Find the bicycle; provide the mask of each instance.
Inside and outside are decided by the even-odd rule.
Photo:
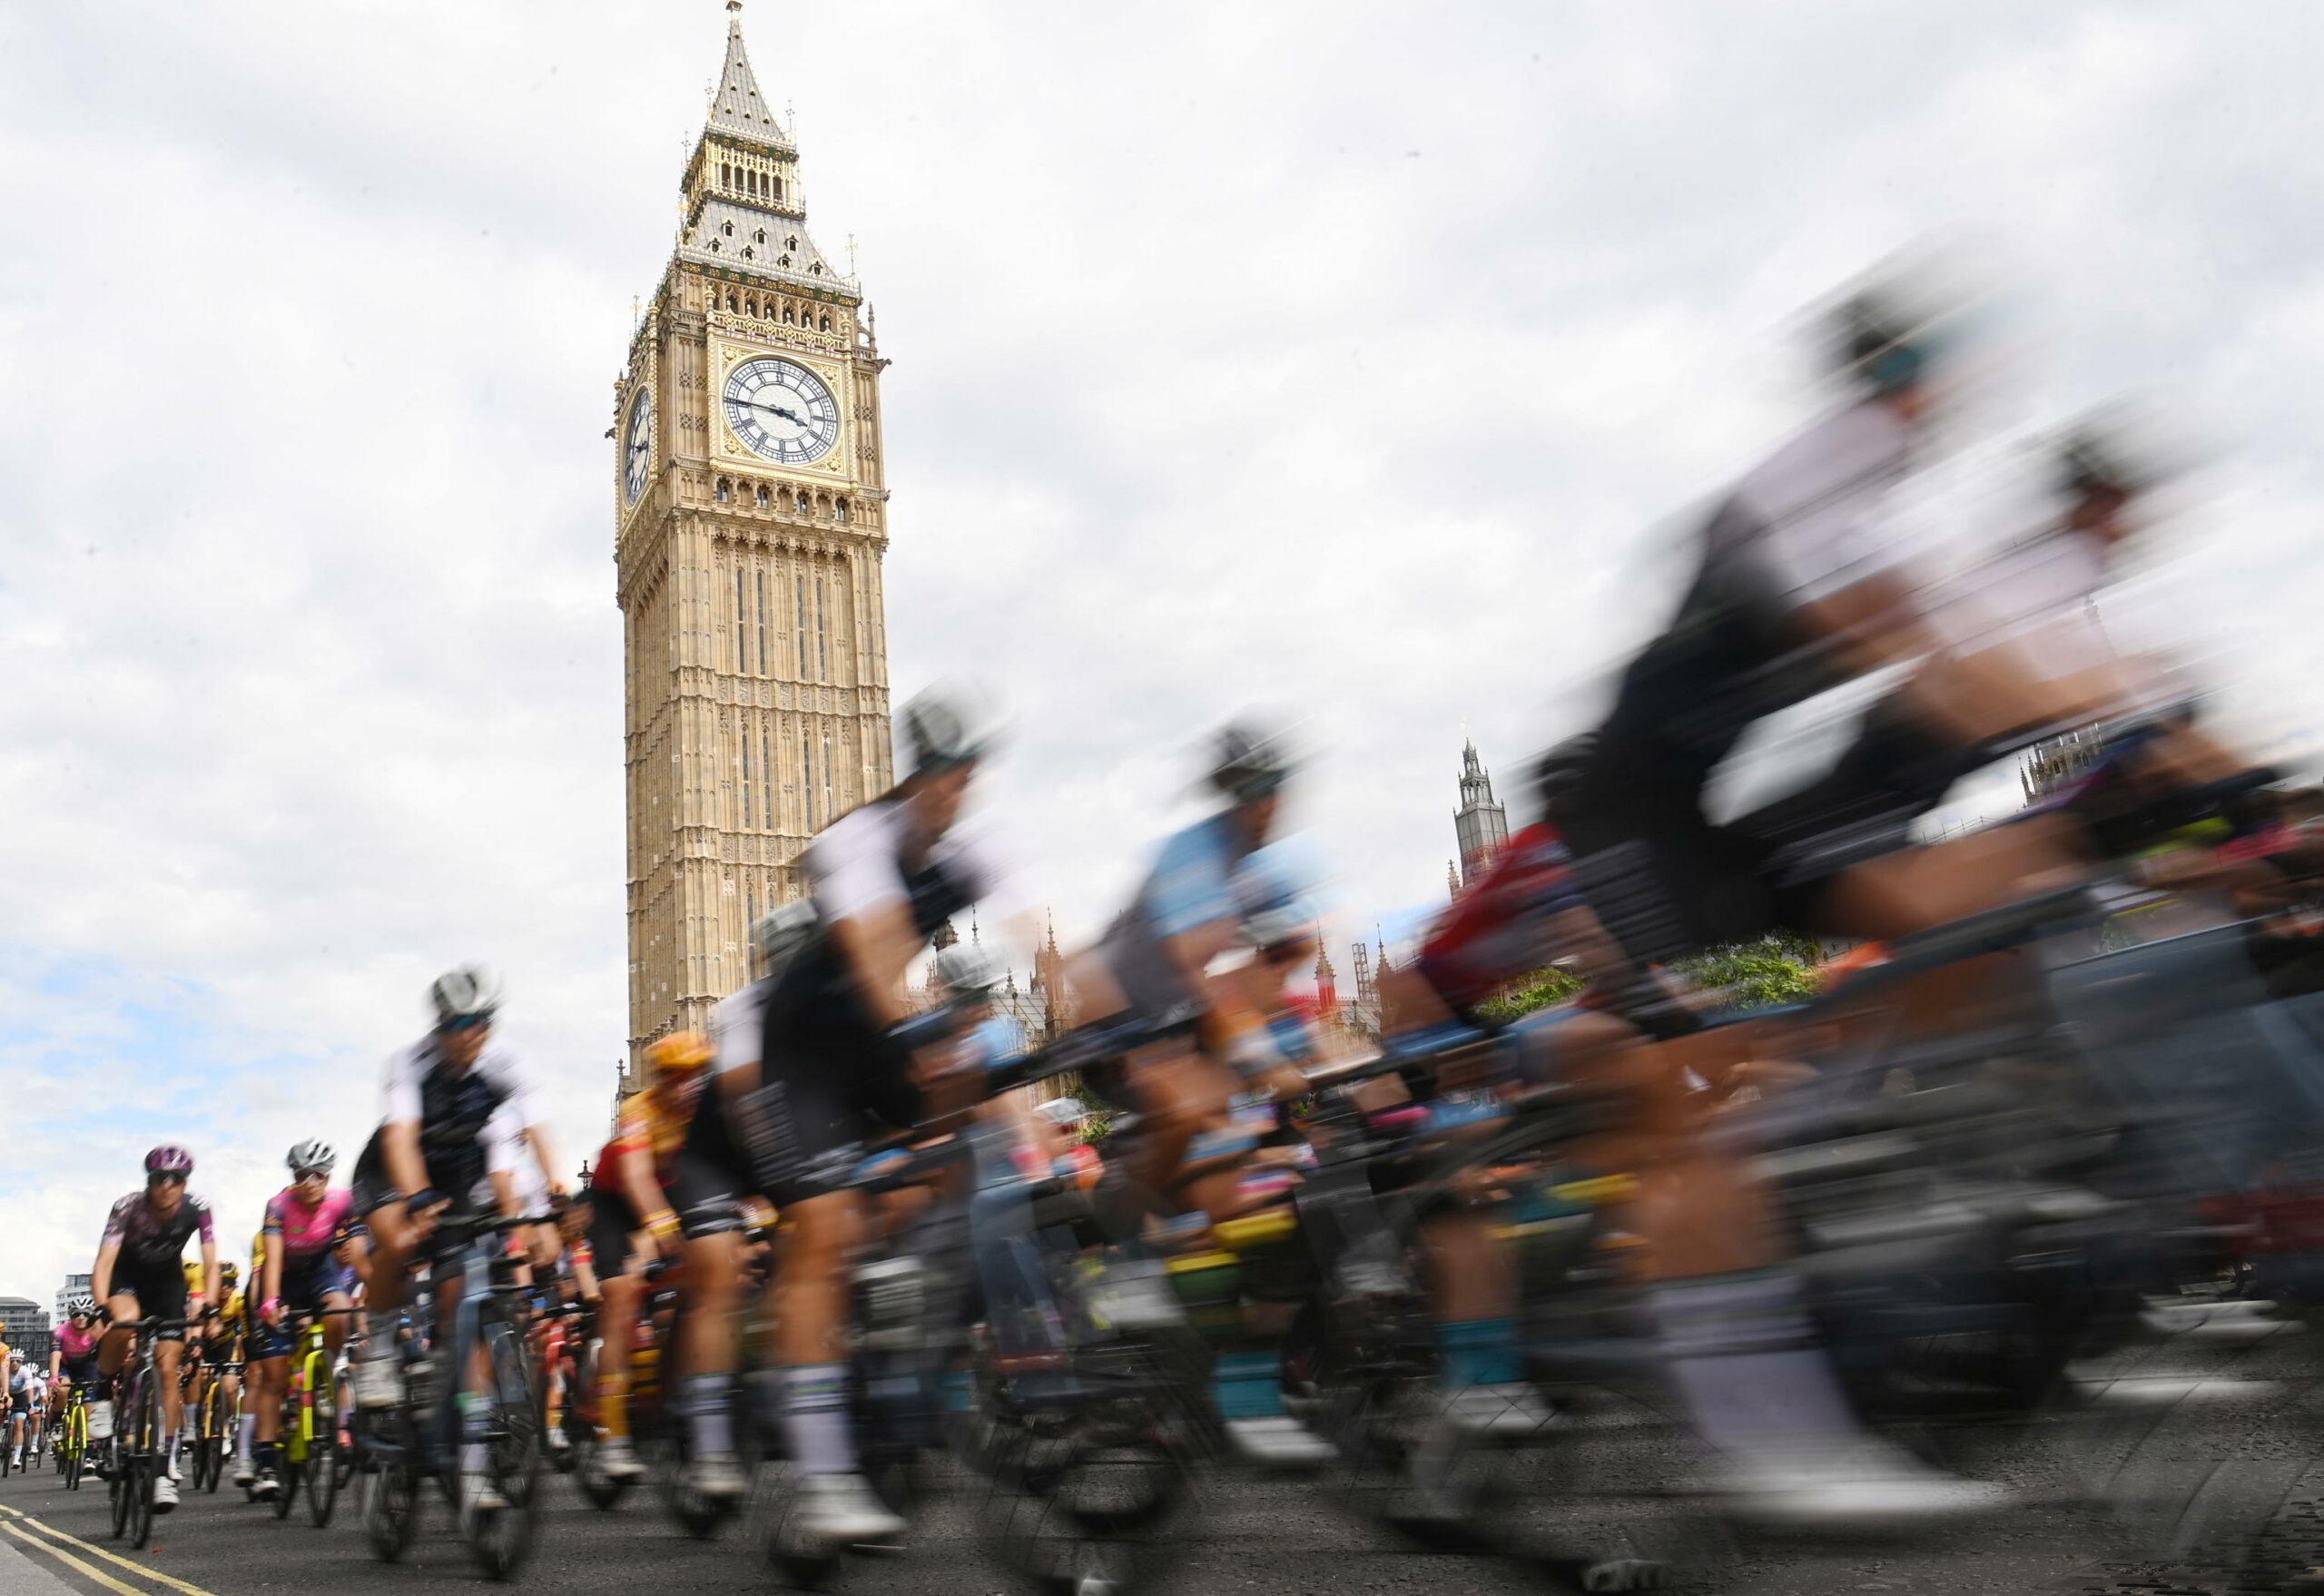
[[[79,1488],[88,1453],[86,1386],[75,1382],[68,1393],[58,1443],[54,1451],[56,1464],[69,1492]]]
[[[380,1561],[399,1561],[417,1530],[419,1485],[423,1476],[436,1479],[462,1517],[472,1555],[488,1578],[510,1580],[528,1559],[537,1526],[537,1484],[543,1460],[544,1399],[520,1306],[527,1289],[517,1279],[521,1262],[497,1240],[518,1227],[553,1222],[551,1215],[487,1219],[458,1215],[438,1226],[423,1286],[400,1316],[409,1334],[399,1347],[409,1384],[407,1400],[392,1410],[358,1415],[358,1493],[366,1539]],[[459,1499],[463,1445],[480,1443],[485,1450],[487,1475],[507,1505],[490,1510],[465,1509]],[[479,1357],[487,1371],[481,1429],[466,1433],[460,1396]],[[423,1339],[434,1325],[439,1277],[459,1283],[448,1337]]]
[[[141,1551],[149,1543],[154,1511],[154,1489],[159,1472],[164,1463],[162,1453],[162,1397],[158,1360],[159,1337],[162,1331],[185,1329],[189,1320],[146,1317],[129,1325],[136,1341],[126,1374],[112,1450],[111,1477],[113,1538],[127,1538]]]
[[[606,1476],[596,1466],[599,1445],[600,1408],[596,1375],[600,1359],[628,1356],[628,1406],[633,1437],[660,1432],[661,1374],[666,1348],[675,1345],[674,1322],[678,1295],[663,1278],[676,1267],[675,1260],[656,1258],[644,1267],[644,1279],[648,1290],[640,1305],[627,1350],[576,1335],[567,1342],[573,1356],[569,1399],[562,1421],[575,1463],[573,1474],[585,1498],[599,1511],[611,1511],[627,1495],[634,1480]],[[666,1501],[680,1492],[682,1467],[672,1449],[664,1477],[656,1477]]]
[[[225,1381],[241,1374],[245,1365],[232,1361],[212,1366],[213,1376],[208,1384],[196,1415],[192,1488],[215,1493],[223,1476],[225,1457],[231,1452],[238,1429],[241,1396],[239,1390],[230,1404],[224,1391]]]
[[[287,1518],[302,1480],[306,1482],[310,1518],[317,1529],[329,1525],[339,1491],[353,1467],[340,1447],[337,1379],[324,1332],[324,1319],[333,1314],[350,1315],[358,1311],[350,1308],[300,1312],[294,1362],[284,1387],[278,1433],[277,1473],[280,1488],[273,1501],[277,1519]]]

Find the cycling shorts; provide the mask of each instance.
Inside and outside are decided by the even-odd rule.
[[[643,1225],[633,1206],[622,1193],[599,1187],[590,1193],[592,1207],[587,1239],[593,1262],[601,1281],[622,1274],[632,1255],[631,1237]]]
[[[61,1372],[65,1380],[74,1385],[93,1385],[98,1378],[98,1366],[96,1355],[94,1351],[85,1357],[78,1360],[65,1360],[61,1366]]]
[[[731,1130],[722,1092],[714,1080],[702,1091],[684,1141],[673,1158],[665,1194],[689,1240],[743,1229],[741,1195],[752,1187],[746,1162]],[[596,1263],[602,1279],[615,1271],[601,1253]],[[600,1223],[613,1194],[597,1192]],[[631,1208],[625,1199],[618,1204],[626,1216]]]
[[[147,1265],[123,1256],[117,1266],[112,1286],[115,1295],[128,1295],[135,1298],[139,1315],[182,1320],[186,1314],[190,1290],[180,1262],[172,1258]],[[158,1339],[182,1341],[186,1333],[182,1326],[160,1331]]]
[[[911,1129],[921,1117],[921,1094],[900,1064],[842,1059],[827,1044],[789,1048],[762,1062],[762,1084],[736,1110],[746,1129],[753,1187],[780,1208],[849,1187],[872,1143],[896,1131]]]
[[[213,1322],[208,1329],[202,1347],[203,1362],[209,1366],[216,1368],[234,1360],[237,1342],[243,1337],[244,1330],[239,1325],[229,1328]]]
[[[351,1295],[351,1271],[335,1261],[328,1251],[305,1260],[286,1259],[281,1281],[282,1325],[271,1327],[254,1313],[249,1328],[250,1355],[254,1361],[289,1355],[297,1340],[291,1327],[292,1315],[300,1312],[317,1312],[327,1306],[327,1294]]]

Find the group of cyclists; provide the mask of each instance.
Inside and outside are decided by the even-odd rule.
[[[1626,666],[1598,728],[1553,750],[1535,771],[1541,819],[1514,836],[1383,985],[1376,1052],[1335,1057],[1287,988],[1315,959],[1311,888],[1271,843],[1300,762],[1285,739],[1239,722],[1218,734],[1206,772],[1212,811],[1170,837],[1105,933],[1065,963],[1078,1029],[1054,1046],[1120,1127],[1094,1158],[1061,1117],[1038,1111],[1016,1040],[990,1008],[1000,970],[978,942],[936,947],[943,929],[1005,893],[1003,865],[962,816],[996,742],[974,695],[931,688],[898,711],[899,783],[822,831],[802,859],[811,892],[753,927],[756,976],[691,1030],[652,1042],[615,1136],[568,1182],[531,1071],[495,1034],[502,991],[480,967],[452,970],[430,990],[431,1029],[387,1064],[377,1126],[340,1188],[330,1147],[295,1147],[244,1276],[222,1263],[183,1148],[153,1148],[144,1187],[116,1203],[52,1373],[91,1392],[90,1437],[111,1433],[113,1381],[139,1333],[158,1336],[167,1508],[184,1427],[181,1364],[242,1381],[235,1480],[271,1491],[290,1323],[319,1315],[360,1414],[410,1402],[414,1355],[459,1299],[448,1259],[495,1215],[539,1303],[586,1308],[596,1355],[586,1390],[543,1389],[543,1403],[585,1408],[595,1477],[637,1479],[631,1346],[664,1336],[657,1398],[674,1416],[683,1491],[698,1505],[738,1502],[768,1456],[788,1471],[787,1535],[831,1548],[891,1542],[907,1529],[897,1494],[871,1479],[859,1445],[864,1256],[898,1248],[944,1191],[890,1189],[872,1175],[900,1150],[973,1136],[980,1225],[1010,1185],[1077,1202],[1087,1251],[1161,1260],[1180,1294],[1320,1208],[1320,1175],[1363,1140],[1311,1105],[1344,1099],[1365,1128],[1458,1151],[1475,1125],[1577,1089],[1600,1109],[1560,1156],[1617,1215],[1641,1335],[1680,1412],[1721,1459],[1728,1501],[1791,1519],[1982,1512],[2001,1497],[1879,1440],[1841,1377],[1794,1270],[1777,1197],[1719,1126],[1815,1070],[1777,1022],[1728,1024],[1668,969],[1682,954],[1783,930],[1886,949],[2060,892],[2122,881],[2280,911],[2307,894],[2319,849],[2311,822],[2090,628],[2084,607],[2153,483],[2142,462],[2101,428],[2072,429],[2054,448],[2057,514],[1974,594],[1931,586],[1892,538],[1890,498],[1926,462],[1950,331],[1872,290],[1835,312],[1843,400],[1744,476],[1703,520],[1693,576],[1671,622]],[[1561,1422],[1527,1353],[1529,1227],[1510,1165],[1423,1180],[1384,1270],[1409,1266],[1425,1332],[1413,1388],[1421,1441],[1398,1454],[1413,1513],[1461,1512],[1439,1467],[1459,1446],[1537,1441]],[[1228,1291],[1192,1381],[1224,1454],[1257,1468],[1312,1471],[1346,1462],[1347,1437],[1324,1420],[1295,1302]],[[1705,793],[1754,723],[1876,672],[1889,676],[1856,743],[1825,774],[1747,815],[1715,823]],[[2104,775],[2011,823],[1932,845],[1912,832],[1959,778],[2043,737],[2108,727]],[[2030,1011],[2033,977],[2004,957],[1959,957],[1889,981],[1890,1038],[1957,1036]],[[493,1514],[517,1502],[480,1402],[462,1432],[454,1486],[465,1513]],[[973,1269],[988,1315],[1019,1266],[1044,1273],[1025,1221],[979,1240]],[[1582,978],[1579,998],[1505,1026],[1491,1018],[1494,994],[1553,964]],[[2233,834],[2135,829],[2136,816],[2216,821],[2227,792],[2277,811]],[[957,1368],[939,1372],[945,1412],[993,1397]],[[1352,1252],[1328,1270],[1334,1312],[1362,1297]],[[933,950],[934,1013],[916,1010],[908,975]],[[1375,1165],[1367,1197],[1423,1167],[1401,1156]],[[1083,1326],[1142,1324],[1119,1290]],[[412,1310],[417,1275],[433,1266],[433,1324]],[[1008,1340],[997,1327],[964,1340],[968,1360]],[[999,1360],[1020,1384],[1053,1363]]]

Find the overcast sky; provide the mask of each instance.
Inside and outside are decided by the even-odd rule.
[[[1108,914],[1186,793],[1193,739],[1246,703],[1300,716],[1320,757],[1298,810],[1337,867],[1334,942],[1442,898],[1463,723],[1498,776],[1589,713],[1581,687],[1668,607],[1650,554],[1688,507],[1802,416],[1811,389],[1791,325],[1797,309],[1902,241],[1964,224],[1990,243],[2041,340],[2017,399],[2029,424],[2128,388],[2162,389],[2226,447],[2174,608],[2236,639],[2227,669],[2246,699],[2305,718],[2314,676],[2324,160],[2313,86],[2324,18],[2312,5],[1626,5],[751,4],[745,34],[767,99],[794,104],[812,231],[835,261],[854,235],[883,350],[892,508],[887,586],[896,686],[973,670],[1006,693],[1018,730],[991,800],[1038,846],[1026,885],[1071,934]],[[716,0],[78,5],[0,7],[0,1291],[47,1300],[156,1138],[188,1140],[240,1254],[292,1138],[322,1134],[351,1154],[372,1125],[378,1059],[419,1030],[427,981],[455,960],[497,961],[513,991],[506,1030],[552,1085],[573,1162],[596,1148],[625,1033],[620,667],[607,426],[633,311],[670,256],[679,169],[724,47]]]

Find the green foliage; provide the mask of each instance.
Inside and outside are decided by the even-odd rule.
[[[1730,945],[1679,962],[1673,968],[1696,986],[1722,993],[1726,1007],[1754,1008],[1802,1000],[1817,990],[1814,971],[1821,954],[1809,939],[1777,933],[1751,942]]]
[[[1539,971],[1514,983],[1479,1006],[1479,1012],[1486,1018],[1506,1022],[1539,1010],[1564,1002],[1575,995],[1583,984],[1580,978],[1565,970],[1553,968]]]
[[[1102,1111],[1091,1111],[1078,1128],[1077,1136],[1081,1145],[1097,1146],[1102,1143],[1112,1128],[1112,1114]]]
[[[1801,1000],[1817,990],[1814,970],[1821,957],[1815,944],[1807,938],[1777,933],[1751,942],[1729,945],[1679,962],[1673,970],[1697,987],[1721,993],[1726,1007],[1753,1008]],[[1550,969],[1521,979],[1479,1007],[1482,1016],[1503,1022],[1569,1000],[1582,986],[1579,979],[1561,970]]]

